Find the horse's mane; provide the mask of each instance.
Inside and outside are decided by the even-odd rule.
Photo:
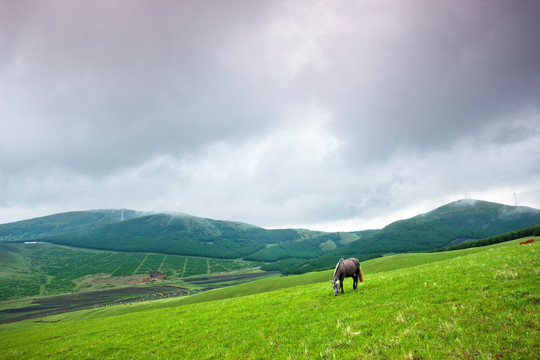
[[[338,262],[335,268],[334,274],[334,278],[335,280],[335,276],[338,270],[339,266],[344,259],[342,257]]]

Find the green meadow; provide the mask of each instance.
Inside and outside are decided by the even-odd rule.
[[[515,241],[498,245],[443,253],[395,255],[364,262],[362,266],[366,281],[353,292],[351,279],[345,280],[345,294],[334,297],[329,282],[332,271],[319,272],[298,276],[269,278],[185,297],[148,302],[130,306],[122,305],[76,312],[0,325],[0,359],[134,359],[294,359],[303,358],[326,359],[370,358],[377,359],[537,359],[540,352],[540,325],[538,308],[540,301],[540,267],[537,244],[521,246]]]

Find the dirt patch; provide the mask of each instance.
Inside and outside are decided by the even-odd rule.
[[[110,276],[110,274],[99,273],[99,274],[90,275],[83,278],[80,282],[84,289],[84,285],[88,285],[93,287],[116,286],[121,286],[132,285],[142,283],[142,280],[148,275],[142,274],[133,275],[127,276]]]
[[[166,275],[164,273],[157,271],[150,271],[146,277],[142,279],[139,283],[156,282],[161,281],[166,279]]]

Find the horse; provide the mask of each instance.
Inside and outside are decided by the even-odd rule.
[[[523,241],[518,244],[520,245],[529,244],[534,243],[534,239],[528,239],[530,240]]]
[[[344,293],[343,286],[343,281],[345,277],[353,277],[353,289],[357,291],[358,279],[361,283],[364,281],[359,261],[355,258],[351,258],[344,260],[342,257],[338,262],[335,269],[334,274],[334,278],[330,281],[332,285],[334,294],[335,296],[339,295],[340,289],[342,294]]]

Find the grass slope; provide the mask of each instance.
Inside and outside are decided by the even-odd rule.
[[[220,300],[262,293],[316,283],[324,283],[332,278],[334,269],[284,277],[271,276],[248,283],[198,293],[194,295],[158,301],[146,302],[127,307],[109,307],[68,314],[54,317],[54,321],[67,319],[66,318],[81,320],[87,317],[103,317],[153,309]],[[361,264],[364,273],[371,274],[400,269],[446,260],[456,257],[466,256],[484,250],[476,248],[442,253],[425,253],[399,254],[366,261]],[[514,242],[498,245],[505,246],[518,243]]]
[[[121,221],[122,217],[125,220],[136,218],[145,215],[145,213],[126,209],[122,210],[106,209],[108,210],[77,211],[62,213],[36,218],[5,224],[0,224],[0,242],[15,241],[25,241],[32,240],[46,236],[56,236],[64,234],[69,234],[76,235],[83,234],[104,225]]]
[[[146,358],[151,359],[176,358],[219,359],[257,358],[271,359],[328,358],[536,358],[540,350],[538,306],[540,281],[537,244],[518,246],[513,242],[502,246],[466,250],[460,256],[423,265],[370,274],[365,263],[366,282],[360,285],[358,292],[353,292],[350,279],[345,285],[345,295],[334,297],[327,281],[236,298],[128,313],[121,315],[91,318],[88,312],[81,313],[80,317],[64,318],[59,322],[19,323],[0,326],[0,359],[33,358]],[[48,318],[42,321],[57,321],[61,319]]]
[[[331,234],[315,231],[291,229],[278,229],[270,230],[243,223],[202,218],[181,214],[159,213],[146,214],[125,210],[124,221],[120,221],[121,213],[115,210],[92,211],[64,213],[8,224],[0,224],[0,242],[39,241],[83,248],[129,252],[150,252],[168,254],[229,259],[238,259],[249,255],[248,261],[274,261],[285,258],[312,258],[339,247],[343,247],[344,243],[338,233]],[[359,238],[363,231],[348,238]]]
[[[297,273],[332,267],[335,258],[352,256],[362,259],[374,258],[389,253],[403,253],[427,251],[442,248],[456,242],[474,239],[481,239],[540,224],[540,210],[527,207],[519,207],[469,199],[464,199],[447,204],[424,214],[419,215],[412,218],[395,222],[378,231],[371,236],[350,243],[340,249],[336,249],[317,258],[309,260],[292,269],[287,270],[292,273]]]
[[[419,215],[409,219],[395,222],[384,228],[363,244],[358,249],[364,252],[380,253],[390,248],[395,252],[424,251],[443,247],[459,239],[480,239],[539,224],[540,220],[540,210],[524,207],[509,206],[490,202],[466,199],[450,203],[424,214]],[[350,247],[354,249],[354,242]]]
[[[66,213],[9,224],[0,225],[0,242],[17,242],[36,240],[75,247],[128,252],[147,252],[177,255],[225,259],[241,259],[266,263],[263,270],[292,274],[311,272],[332,267],[336,258],[354,256],[363,261],[390,253],[416,252],[436,249],[467,240],[489,237],[540,223],[540,210],[524,207],[516,207],[474,200],[461,200],[443,206],[427,213],[391,224],[379,231],[373,230],[345,233],[328,233],[298,229],[282,229],[270,230],[242,223],[201,218],[183,214],[143,213],[125,210],[122,222],[122,212],[117,210],[104,210]]]

